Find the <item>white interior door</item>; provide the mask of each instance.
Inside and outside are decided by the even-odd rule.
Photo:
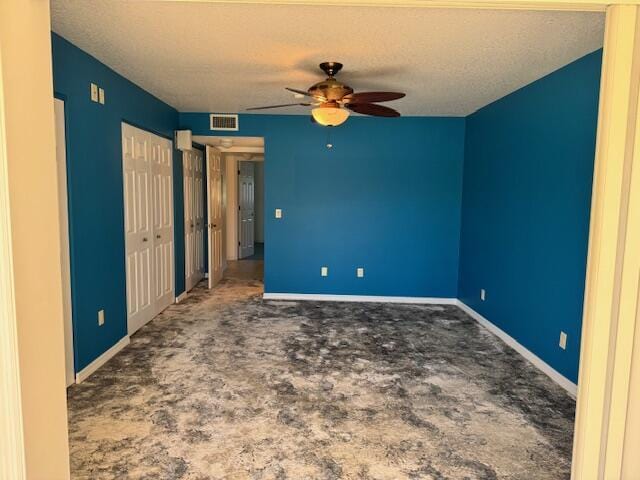
[[[147,134],[149,138],[149,146],[151,153],[151,159],[153,183],[152,189],[153,197],[153,216],[154,280],[154,292],[155,314],[160,313],[175,300],[174,287],[174,245],[173,222],[173,150],[171,141],[155,135]]]
[[[239,258],[244,258],[254,254],[255,226],[255,175],[253,162],[239,162],[238,170],[239,220]]]
[[[214,147],[208,146],[206,164],[207,162],[208,196],[208,258],[209,288],[211,288],[219,282],[223,274],[223,215],[222,211],[223,203],[222,180],[222,157],[220,151]]]
[[[63,294],[64,331],[65,347],[65,363],[66,385],[68,386],[74,383],[75,378],[74,367],[73,334],[71,296],[70,263],[69,238],[68,211],[66,161],[66,134],[65,129],[64,102],[58,99],[54,99],[56,134],[56,153],[58,177],[58,185],[60,217],[61,251],[61,263]]]
[[[146,135],[140,135],[138,130],[124,123],[122,127],[123,141],[124,195],[125,218],[126,270],[126,282],[128,331],[130,335],[156,315],[152,299],[152,228],[150,200],[151,196],[150,163],[148,156],[148,140]]]
[[[193,177],[194,185],[194,197],[195,243],[195,254],[194,263],[195,283],[197,284],[204,276],[205,271],[204,248],[205,221],[204,214],[204,162],[203,153],[198,150],[194,150],[194,173]]]
[[[183,151],[183,164],[184,218],[185,223],[184,227],[185,235],[185,285],[186,291],[190,291],[195,284],[195,226],[194,203],[193,191],[194,189],[194,159],[192,151]]]
[[[172,142],[124,123],[122,129],[123,171],[125,223],[126,279],[128,333],[132,334],[145,324],[172,302],[175,294],[174,287],[172,163]]]
[[[185,236],[185,272],[186,290],[190,291],[204,276],[204,230],[205,226],[204,217],[203,167],[203,154],[198,150],[192,150],[183,152],[184,188]]]

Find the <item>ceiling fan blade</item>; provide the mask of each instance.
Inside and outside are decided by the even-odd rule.
[[[399,99],[405,97],[405,93],[397,92],[362,92],[358,93],[354,93],[346,96],[342,99],[350,104],[359,103],[373,103],[390,101]]]
[[[370,103],[349,103],[345,105],[348,109],[361,114],[373,116],[386,117],[400,117],[400,113],[395,110],[388,107]]]
[[[285,87],[285,89],[291,92],[306,96],[323,101],[326,100],[324,96],[318,95],[313,95],[306,91],[287,87]]]
[[[259,110],[287,107],[292,106],[310,106],[313,104],[307,103],[292,103],[288,104],[283,104],[267,106],[255,107],[251,107],[244,110],[250,111],[257,110]]]

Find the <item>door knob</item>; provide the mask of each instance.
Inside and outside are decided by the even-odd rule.
[[[143,237],[142,241],[145,242],[149,241],[148,240],[148,238],[147,237]]]
[[[157,234],[156,237],[158,239],[162,238],[161,237],[161,235]]]

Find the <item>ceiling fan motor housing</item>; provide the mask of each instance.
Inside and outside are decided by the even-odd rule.
[[[342,99],[346,95],[353,93],[353,89],[350,87],[338,81],[332,77],[328,78],[315,84],[309,88],[308,93],[314,96],[324,97],[329,101],[337,101]]]
[[[328,76],[328,78],[315,84],[309,88],[308,93],[313,96],[322,97],[329,103],[334,103],[340,100],[346,95],[353,93],[353,89],[350,87],[336,80],[334,77],[342,68],[343,64],[336,62],[322,62],[319,66]]]

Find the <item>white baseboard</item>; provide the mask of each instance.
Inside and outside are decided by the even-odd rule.
[[[76,373],[75,383],[81,383],[113,357],[120,351],[130,343],[130,337],[127,335],[97,358],[81,371]]]
[[[177,304],[179,303],[188,297],[188,292],[186,291],[182,293],[177,297],[175,299],[175,303]]]
[[[425,297],[378,296],[362,295],[317,294],[279,293],[264,293],[262,297],[266,300],[293,300],[316,301],[358,302],[393,303],[418,304],[438,304],[457,305],[457,299],[453,298]]]
[[[577,395],[577,385],[558,372],[536,355],[494,324],[460,300],[458,300],[457,305],[470,316],[489,331],[502,340],[536,367],[569,393],[574,399]]]

